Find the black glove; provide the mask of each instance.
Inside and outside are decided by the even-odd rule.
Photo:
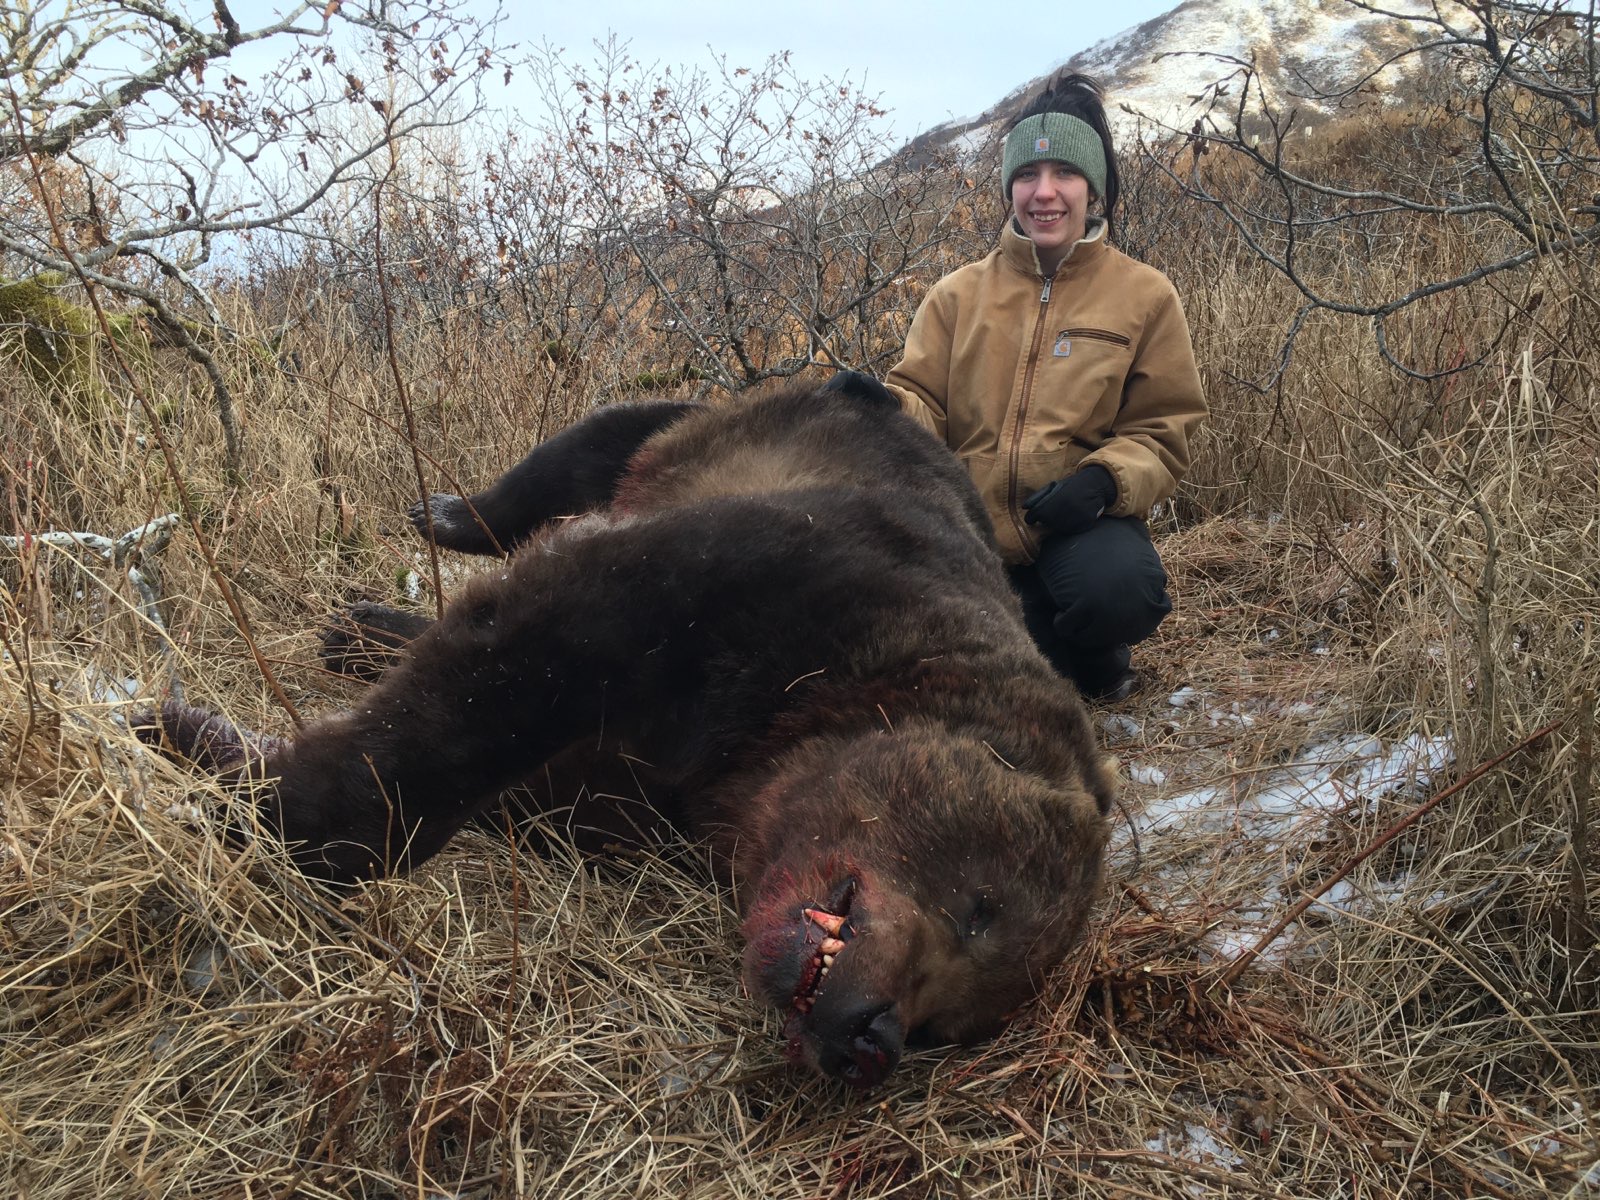
[[[1096,463],[1087,465],[1071,475],[1053,482],[1035,492],[1023,501],[1026,522],[1032,525],[1043,524],[1060,534],[1075,534],[1087,529],[1118,497],[1114,478],[1106,468]]]

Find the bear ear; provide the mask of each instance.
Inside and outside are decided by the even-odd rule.
[[[1120,761],[1113,755],[1107,754],[1098,758],[1090,773],[1090,791],[1096,802],[1102,816],[1108,815],[1111,807],[1118,802],[1121,785]]]
[[[881,382],[864,373],[852,370],[844,370],[836,373],[821,389],[822,394],[841,393],[874,407],[899,408],[898,401]]]

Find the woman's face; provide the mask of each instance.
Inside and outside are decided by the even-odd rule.
[[[1017,172],[1012,181],[1012,200],[1016,218],[1022,232],[1034,243],[1041,266],[1051,274],[1073,245],[1085,236],[1090,189],[1084,175],[1060,161],[1047,160],[1026,165]]]

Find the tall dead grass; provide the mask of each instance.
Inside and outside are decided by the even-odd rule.
[[[0,1177],[16,1196],[1057,1196],[1578,1196],[1600,1189],[1593,805],[1597,595],[1600,591],[1600,317],[1588,262],[1544,263],[1495,294],[1430,305],[1405,323],[1395,351],[1408,361],[1484,365],[1432,383],[1400,378],[1380,360],[1366,324],[1318,317],[1271,389],[1247,386],[1270,372],[1294,297],[1200,214],[1167,210],[1147,252],[1183,292],[1213,407],[1190,482],[1158,524],[1179,608],[1141,657],[1156,683],[1106,724],[1135,814],[1186,787],[1231,788],[1240,798],[1331,735],[1448,738],[1459,775],[1524,741],[1525,748],[1365,858],[1426,796],[1398,791],[1269,844],[1225,820],[1124,847],[1087,946],[1007,1035],[989,1046],[915,1054],[884,1091],[857,1098],[782,1065],[774,1023],[740,992],[735,917],[689,846],[615,864],[517,854],[489,832],[466,833],[422,872],[338,897],[302,883],[263,843],[239,853],[215,836],[222,799],[201,779],[139,751],[121,725],[115,681],[164,678],[163,635],[140,618],[128,585],[91,559],[34,543],[5,558],[0,737]],[[222,441],[201,382],[168,363],[155,404],[183,477],[167,473],[144,415],[85,428],[11,363],[0,366],[4,514],[12,532],[74,527],[115,535],[187,500],[199,526],[181,533],[159,563],[172,651],[190,696],[256,728],[287,728],[212,581],[197,536],[234,585],[263,655],[302,714],[358,701],[359,691],[317,668],[308,632],[325,611],[360,595],[432,605],[432,570],[400,514],[420,489],[473,487],[594,404],[622,396],[655,366],[647,316],[614,324],[578,362],[552,351],[549,339],[466,306],[424,321],[397,298],[398,357],[427,478],[417,480],[390,364],[332,287],[290,337],[291,365],[238,373],[250,484],[235,490],[222,477]],[[1343,880],[1368,902],[1308,911],[1260,962],[1227,983],[1215,932],[1249,910],[1261,930],[1307,892]],[[1448,239],[1399,236],[1361,270],[1379,292],[1453,252]],[[297,313],[241,291],[234,319],[265,334]],[[473,566],[444,557],[444,588]]]

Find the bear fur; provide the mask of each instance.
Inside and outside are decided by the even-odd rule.
[[[497,569],[471,580],[437,623],[368,605],[328,648],[352,670],[394,659],[355,710],[327,716],[285,739],[255,737],[199,711],[168,704],[161,717],[168,743],[208,766],[276,781],[260,792],[260,815],[308,874],[343,882],[417,867],[505,791],[530,781],[551,760],[582,763],[597,748],[649,766],[651,802],[715,852],[741,907],[745,976],[752,994],[783,1014],[789,1056],[860,1088],[877,1084],[894,1068],[907,1040],[966,1043],[994,1034],[1077,944],[1097,891],[1114,784],[1080,699],[1035,650],[1004,574],[981,503],[954,457],[904,417],[876,381],[848,372],[823,387],[801,386],[713,407],[669,402],[608,406],[542,444],[491,488],[472,497],[434,496],[411,513],[423,534],[452,549],[515,553]]]

